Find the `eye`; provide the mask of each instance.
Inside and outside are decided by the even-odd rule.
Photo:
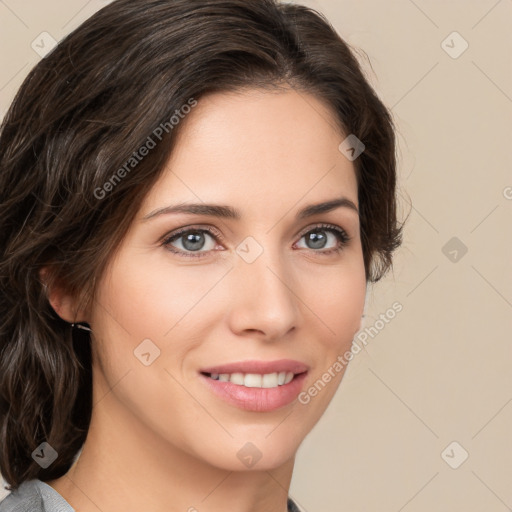
[[[210,248],[205,251],[198,252],[200,251],[198,250],[204,248],[205,240],[209,238],[214,241],[222,240],[222,236],[211,228],[185,228],[173,233],[163,241],[162,245],[166,247],[172,252],[185,257],[202,257],[207,252],[215,247],[215,244],[210,244]],[[176,241],[178,241],[182,248],[177,248],[171,244]]]
[[[320,224],[311,229],[310,229],[300,237],[306,239],[306,244],[309,244],[309,248],[323,255],[327,255],[340,252],[348,243],[352,239],[348,235],[345,230],[337,226],[328,224]],[[327,250],[319,251],[316,249],[324,249],[328,243],[329,238],[331,238],[331,242],[335,242],[333,247],[327,247]]]
[[[166,247],[169,251],[184,257],[204,257],[209,252],[215,248],[215,242],[223,241],[223,237],[215,230],[209,227],[204,228],[184,228],[172,233],[162,241],[162,246]],[[327,255],[340,252],[348,243],[352,239],[348,235],[345,230],[337,226],[328,224],[320,224],[300,235],[300,239],[305,238],[309,249],[322,255]],[[329,244],[329,239],[334,246],[321,251],[317,249],[325,249]],[[207,243],[210,238],[210,244]]]

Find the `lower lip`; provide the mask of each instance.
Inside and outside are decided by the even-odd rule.
[[[266,412],[275,410],[290,404],[296,399],[302,388],[307,372],[304,372],[297,375],[287,384],[271,388],[246,387],[228,382],[216,380],[200,373],[200,376],[214,393],[230,404],[245,410],[257,412]]]

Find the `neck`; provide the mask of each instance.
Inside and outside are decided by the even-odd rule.
[[[288,495],[294,464],[293,457],[281,466],[271,470],[229,471],[212,466],[195,454],[187,453],[163,438],[132,414],[111,392],[98,392],[99,397],[93,399],[94,406],[89,431],[80,456],[67,474],[58,479],[48,482],[76,510],[82,512],[113,512],[118,510],[131,511],[149,510],[153,512],[200,512],[205,509],[211,512],[224,512],[229,509],[235,509],[240,512],[286,512]]]

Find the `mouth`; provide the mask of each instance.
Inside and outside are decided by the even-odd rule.
[[[213,380],[224,382],[229,382],[236,385],[248,388],[276,388],[288,384],[299,375],[307,372],[296,373],[283,371],[278,373],[277,372],[264,374],[252,373],[245,373],[237,372],[229,374],[230,373],[215,373],[201,372],[201,374]]]
[[[309,366],[292,360],[280,360],[275,362],[255,361],[250,361],[234,363],[204,369],[200,371],[201,379],[215,395],[231,405],[241,409],[257,412],[269,412],[290,404],[295,400],[302,389],[304,381],[309,371]]]

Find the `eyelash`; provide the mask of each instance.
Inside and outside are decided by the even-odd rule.
[[[197,228],[191,227],[187,227],[171,233],[165,237],[161,244],[171,252],[183,257],[199,258],[207,256],[210,251],[197,252],[185,252],[179,249],[172,247],[170,243],[180,238],[185,234],[190,232],[195,233],[200,233],[207,232],[214,238],[217,243],[223,241],[223,237],[215,230],[209,227]],[[325,256],[341,252],[347,244],[351,241],[351,237],[340,227],[330,224],[318,224],[301,235],[300,239],[312,232],[319,231],[325,231],[333,233],[337,238],[339,242],[338,247],[324,251],[311,249],[311,251]]]

